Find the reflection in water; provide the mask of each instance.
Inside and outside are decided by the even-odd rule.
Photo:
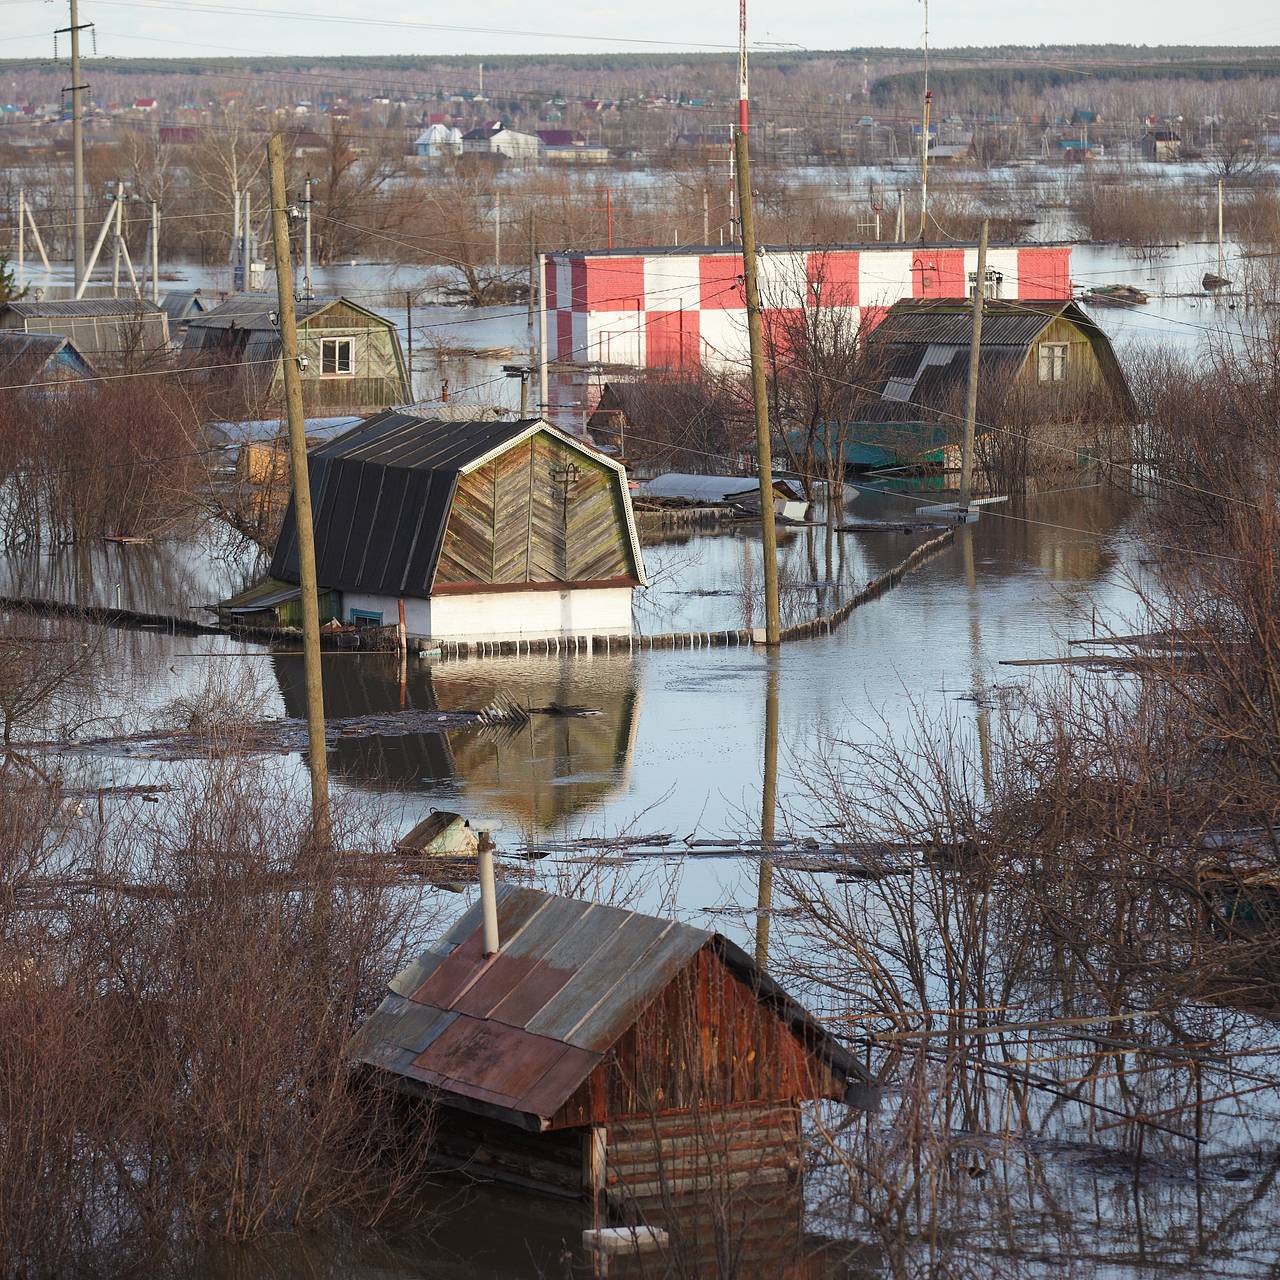
[[[639,712],[639,685],[636,661],[625,655],[592,658],[472,659],[433,664],[409,662],[402,687],[400,662],[391,655],[332,654],[323,663],[325,712],[333,718],[392,713],[406,707],[421,710],[478,711],[501,694],[528,708],[586,707],[600,715],[533,714],[525,725],[389,737],[373,736],[340,740],[331,750],[331,772],[351,785],[379,792],[430,789],[436,799],[465,792],[470,812],[483,816],[500,814],[529,830],[546,830],[627,790]],[[276,654],[271,660],[287,715],[300,717],[306,712],[301,657]]]
[[[761,842],[764,847],[759,865],[756,926],[755,962],[762,971],[768,968],[770,917],[772,906],[773,865],[768,856],[770,843],[774,840],[777,796],[777,759],[779,712],[778,685],[778,655],[771,653],[767,670],[765,700],[763,780],[761,810]]]

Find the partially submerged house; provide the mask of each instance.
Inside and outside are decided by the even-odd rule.
[[[55,394],[94,376],[93,368],[67,337],[57,334],[32,333],[0,329],[0,388],[20,389],[35,395]]]
[[[540,420],[447,422],[386,410],[312,452],[309,458],[319,586],[330,594],[332,615],[355,625],[394,625],[403,601],[407,633],[416,639],[522,638],[630,633],[632,592],[646,580],[623,467]],[[289,503],[270,569],[271,579],[285,585],[300,582],[293,502]]]
[[[847,423],[830,425],[831,442],[821,430],[816,447],[822,457],[828,448],[841,450],[847,468],[942,460],[942,451],[960,439],[973,331],[972,304],[967,299],[904,300],[894,305],[868,338],[867,398]],[[1016,394],[1035,402],[1047,421],[1059,410],[1069,417],[1085,405],[1098,421],[1133,421],[1136,413],[1133,397],[1108,337],[1074,301],[1058,300],[986,301],[979,359],[980,422]]]
[[[353,1038],[349,1056],[388,1086],[438,1102],[436,1149],[443,1162],[545,1193],[621,1205],[669,1205],[670,1197],[748,1182],[755,1190],[799,1181],[800,1104],[808,1099],[863,1103],[867,1076],[857,1061],[737,945],[719,934],[629,910],[503,884],[496,893],[497,950],[486,955],[482,901],[468,910],[448,933],[389,983],[389,995]]]
[[[409,375],[394,322],[343,297],[299,302],[297,309],[298,343],[305,407],[309,414],[366,413],[412,399]],[[245,293],[234,295],[216,307],[190,319],[182,348],[185,360],[196,369],[204,367],[209,378],[226,391],[230,400],[257,410],[282,402],[281,342],[275,295]]]
[[[168,316],[158,308],[133,298],[98,299],[35,301],[18,300],[0,303],[0,329],[30,334],[58,335],[67,338],[82,357],[96,364],[114,363],[133,358],[144,358],[162,351],[169,342]]]
[[[238,479],[253,485],[287,484],[291,476],[287,419],[271,418],[240,421],[217,421],[203,424],[202,437],[208,446],[224,450],[228,467]],[[320,445],[354,426],[361,420],[358,414],[304,419],[304,432],[309,448]]]

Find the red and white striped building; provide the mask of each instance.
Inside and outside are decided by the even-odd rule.
[[[740,247],[700,247],[564,252],[546,255],[544,265],[547,383],[550,416],[566,428],[580,427],[604,376],[618,376],[620,367],[694,372],[705,365],[747,360],[748,345]],[[766,247],[760,253],[760,284],[765,332],[789,312],[816,305],[850,308],[857,322],[876,323],[876,315],[903,298],[965,297],[976,274],[977,245],[879,244],[817,248]],[[994,246],[988,252],[988,296],[1016,299],[1070,299],[1071,246]]]

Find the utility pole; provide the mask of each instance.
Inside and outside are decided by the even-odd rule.
[[[242,291],[250,291],[252,253],[251,208],[250,191],[246,189],[243,194],[242,233]]]
[[[160,224],[158,202],[151,201],[151,263],[152,285],[152,300],[155,305],[159,305],[159,252],[158,243]]]
[[[268,144],[273,242],[277,281],[282,366],[289,437],[303,620],[303,640],[314,841],[319,852],[328,853],[331,844],[327,765],[320,650],[317,575],[301,381],[299,365],[282,137],[273,133]]]
[[[494,234],[494,253],[495,275],[500,274],[501,268],[501,224],[502,220],[501,209],[501,190],[496,190],[495,195]]]
[[[704,185],[702,192],[702,223],[703,227],[702,238],[703,245],[709,244],[709,194],[707,189]]]
[[[739,117],[734,140],[741,226],[745,300],[747,312],[756,436],[757,465],[761,506],[765,609],[765,642],[772,647],[780,642],[780,617],[770,429],[764,359],[761,308],[757,272],[757,257],[752,198],[748,139],[749,113],[746,0],[740,0],[739,81]]]
[[[412,292],[407,290],[405,294],[406,310],[407,371],[410,389],[410,402],[414,402],[413,381],[413,315]]]
[[[972,333],[969,362],[966,411],[962,449],[959,507],[967,512],[971,498],[973,461],[979,376],[981,337],[984,310],[989,223],[985,218],[982,223],[978,248],[977,273],[973,302]]]
[[[537,264],[535,230],[535,216],[531,206],[528,216],[528,245],[529,265],[528,308],[527,325],[531,346],[534,324],[535,296]]]
[[[312,180],[308,174],[304,183],[305,198],[304,203],[304,261],[303,298],[308,302],[313,300],[312,282]]]
[[[112,297],[119,297],[121,251],[123,242],[122,221],[123,197],[123,184],[118,182],[116,190],[114,212],[114,244],[112,286]]]
[[[924,20],[923,43],[924,65],[924,91],[922,121],[921,156],[921,197],[919,238],[922,242],[926,238],[927,220],[927,203],[929,134],[932,102],[932,94],[929,88],[929,0],[924,0]]]
[[[548,324],[546,300],[546,255],[539,253],[538,258],[539,337],[539,411],[541,416],[548,417],[550,412],[548,381]]]
[[[58,34],[69,33],[71,50],[71,86],[73,149],[73,240],[76,287],[82,293],[86,264],[85,247],[86,243],[85,220],[83,124],[83,93],[87,87],[81,80],[80,31],[92,28],[92,23],[80,24],[79,19],[78,0],[69,0],[69,27],[59,30]]]
[[[19,295],[25,292],[25,194],[24,189],[20,187],[18,195],[17,261],[17,286]]]

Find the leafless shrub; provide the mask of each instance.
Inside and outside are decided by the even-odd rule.
[[[0,872],[0,1019],[5,1049],[0,1061],[0,1274],[30,1276],[184,1272],[192,1250],[206,1243],[247,1241],[289,1226],[374,1222],[421,1173],[430,1116],[393,1124],[402,1104],[392,1095],[360,1088],[344,1060],[347,1040],[425,924],[418,898],[374,874],[345,874],[333,863],[300,876],[310,836],[305,816],[286,789],[265,786],[262,769],[227,759],[184,780],[163,810],[125,808],[103,825],[70,829],[46,789],[0,780],[0,830],[6,838]],[[359,848],[371,838],[357,813],[338,811],[337,836],[343,847]]]

